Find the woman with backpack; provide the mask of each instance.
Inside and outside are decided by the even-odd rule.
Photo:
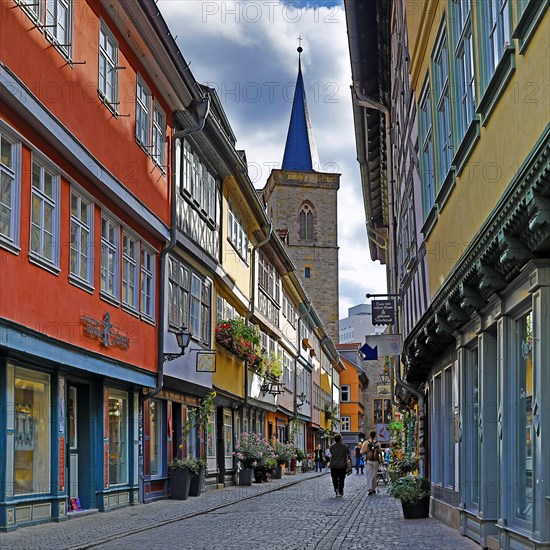
[[[377,474],[380,462],[381,452],[381,448],[379,443],[376,439],[376,432],[371,430],[370,437],[362,444],[361,453],[365,456],[367,480],[368,495],[376,494],[377,478]]]

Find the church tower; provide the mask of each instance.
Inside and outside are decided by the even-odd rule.
[[[287,250],[295,265],[303,285],[333,343],[338,343],[339,294],[337,221],[337,196],[340,174],[321,172],[308,110],[301,67],[301,53],[303,49],[299,47],[298,75],[283,159],[282,169],[273,169],[263,191],[263,197],[275,228],[286,244]]]

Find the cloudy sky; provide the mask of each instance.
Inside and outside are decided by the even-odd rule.
[[[312,125],[322,171],[341,173],[341,184],[338,196],[338,224],[340,255],[340,318],[346,317],[348,308],[367,301],[365,293],[386,292],[384,267],[370,260],[365,225],[365,218],[355,146],[350,90],[351,76],[343,0],[297,1],[248,0],[243,1],[159,0],[158,5],[197,81],[207,84],[217,90],[237,140],[237,148],[246,150],[250,176],[256,188],[263,187],[272,168],[280,168],[282,160],[297,72],[299,35],[303,40],[302,69]]]

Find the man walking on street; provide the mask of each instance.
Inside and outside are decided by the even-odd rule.
[[[367,480],[368,495],[376,494],[377,478],[377,474],[380,462],[381,450],[380,444],[376,439],[376,432],[371,430],[370,437],[362,444],[361,452],[365,457]]]
[[[349,458],[349,451],[346,445],[342,443],[342,436],[339,434],[334,434],[334,442],[330,449],[331,456],[330,461],[331,476],[336,497],[342,497],[344,493],[344,488],[347,466],[347,461]]]
[[[363,459],[361,453],[362,443],[358,442],[354,450],[355,464],[356,474],[359,474],[359,470],[361,470],[361,474],[365,473],[364,472],[364,464]]]
[[[321,448],[321,444],[318,444],[317,447],[314,452],[315,470],[315,472],[322,472],[324,467],[324,454]]]

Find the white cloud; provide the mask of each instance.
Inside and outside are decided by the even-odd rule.
[[[365,292],[385,292],[385,268],[370,260],[354,137],[350,90],[351,76],[344,11],[342,7],[297,8],[297,3],[284,4],[271,1],[207,2],[160,0],[158,6],[180,45],[183,54],[197,80],[216,88],[238,140],[237,147],[246,151],[251,177],[256,187],[262,187],[274,163],[280,164],[283,155],[297,70],[298,35],[302,37],[302,66],[309,110],[321,166],[334,167],[342,174],[340,191],[338,197],[340,281],[340,317],[346,317],[348,307],[365,302]]]

